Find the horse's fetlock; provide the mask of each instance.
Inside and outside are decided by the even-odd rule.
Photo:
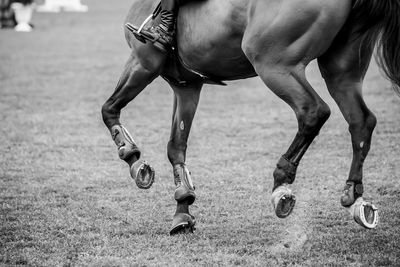
[[[297,168],[298,164],[295,163],[290,161],[284,157],[280,157],[282,158],[278,161],[276,169],[275,169],[273,174],[274,180],[274,188],[284,183],[292,184],[294,182],[297,170]]]
[[[343,194],[341,198],[341,202],[342,206],[347,207],[351,206],[358,198],[362,197],[364,190],[363,185],[361,182],[349,181],[351,180],[347,181],[345,186],[343,190]]]

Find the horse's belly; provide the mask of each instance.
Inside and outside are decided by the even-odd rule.
[[[227,1],[215,0],[209,0],[207,1],[195,1],[188,5],[181,7],[178,23],[178,47],[181,57],[185,64],[191,68],[204,74],[208,74],[226,80],[255,76],[255,72],[253,67],[244,54],[241,48],[242,37],[246,26],[246,15],[249,1],[239,0],[231,0]]]

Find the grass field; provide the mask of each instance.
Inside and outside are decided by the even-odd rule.
[[[168,233],[175,207],[172,171],[166,155],[172,109],[172,90],[159,78],[123,111],[122,122],[131,131],[144,153],[144,157],[156,170],[156,182],[149,191],[140,191],[130,178],[126,164],[118,159],[115,146],[102,122],[100,112],[101,106],[112,92],[129,52],[123,36],[122,25],[130,1],[86,0],[91,10],[86,14],[34,14],[35,32],[24,34],[7,31],[0,31],[0,265],[57,266],[287,266],[400,266],[400,155],[400,100],[382,77],[374,62],[365,81],[365,100],[378,118],[371,151],[365,165],[365,196],[380,207],[381,222],[376,230],[366,230],[357,225],[340,205],[339,199],[350,165],[352,151],[347,126],[338,109],[329,96],[315,64],[309,67],[308,76],[312,84],[331,107],[332,115],[302,161],[294,188],[298,203],[292,215],[284,220],[275,217],[269,200],[272,183],[272,172],[279,157],[287,148],[297,129],[295,117],[290,108],[269,91],[257,78],[229,83],[228,87],[205,86],[189,141],[188,164],[197,188],[198,198],[191,210],[199,223],[194,235],[169,237]]]

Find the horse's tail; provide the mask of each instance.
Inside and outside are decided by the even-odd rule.
[[[377,44],[377,53],[376,58],[379,65],[393,85],[396,91],[400,94],[400,0],[354,0],[353,13],[357,22],[358,26],[357,30],[360,35],[365,41]]]

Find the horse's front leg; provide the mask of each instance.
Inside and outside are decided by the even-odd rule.
[[[114,92],[108,100],[103,104],[102,111],[103,120],[109,130],[114,141],[118,148],[118,154],[120,158],[129,164],[131,177],[134,179],[139,188],[146,189],[150,187],[154,180],[154,169],[145,161],[141,160],[141,152],[135,143],[132,137],[124,126],[120,122],[120,114],[122,109],[132,100],[151,82],[159,75],[164,59],[163,55],[155,53],[150,53],[146,60],[141,60],[136,56],[136,52],[133,51],[125,66],[122,74]]]
[[[195,223],[194,216],[190,214],[189,207],[195,200],[196,196],[194,191],[195,189],[192,182],[191,175],[185,163],[186,155],[187,142],[193,120],[199,100],[202,84],[203,83],[198,83],[183,87],[172,86],[175,94],[172,124],[171,135],[167,150],[169,160],[173,168],[174,181],[176,186],[174,197],[177,202],[177,208],[173,220],[173,224],[170,233],[172,235],[180,233],[184,233],[193,232]]]

